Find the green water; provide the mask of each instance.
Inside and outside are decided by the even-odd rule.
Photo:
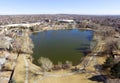
[[[91,31],[84,31],[76,29],[71,29],[73,30],[52,30],[41,32],[36,33],[31,35],[31,37],[33,41],[34,45],[33,54],[34,61],[32,62],[35,63],[37,65],[38,65],[37,61],[41,56],[46,57],[47,57],[51,60],[52,60],[54,64],[57,64],[58,62],[59,61],[63,63],[67,60],[72,62],[74,65],[78,64],[81,60],[82,57],[85,56],[84,52],[89,49],[90,45],[90,43],[92,40],[93,32]]]

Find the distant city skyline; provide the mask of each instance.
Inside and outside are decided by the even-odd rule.
[[[120,15],[120,0],[1,0],[0,3],[0,15],[8,15],[25,14],[72,14],[89,15]]]

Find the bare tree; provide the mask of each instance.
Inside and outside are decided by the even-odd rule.
[[[113,40],[111,37],[106,40],[105,48],[105,52],[109,55],[113,55],[113,51],[118,50],[118,48],[117,41]]]
[[[29,36],[29,33],[26,29],[22,34],[24,35],[20,37],[18,36],[16,37],[14,45],[14,50],[20,53],[20,52],[29,53],[29,54],[33,53],[32,49],[34,46],[32,41]]]
[[[52,67],[53,69],[53,64],[51,60],[48,58],[42,57],[38,59],[38,62],[41,66],[44,72],[45,71],[51,71]]]

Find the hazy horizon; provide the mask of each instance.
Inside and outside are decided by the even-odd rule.
[[[30,14],[0,14],[2,16],[7,16],[8,15],[13,16],[11,15],[15,16],[19,15],[17,16],[21,15],[19,16],[26,15],[80,15],[83,16],[81,15],[86,16],[120,16],[120,14],[74,14],[64,13],[58,14],[60,13],[56,14],[48,14],[50,13],[46,14],[32,14],[28,13]]]
[[[2,0],[0,3],[0,15],[23,15],[40,14],[70,14],[87,15],[120,15],[120,4],[119,6],[120,1],[118,0],[40,0],[42,1],[36,0]]]

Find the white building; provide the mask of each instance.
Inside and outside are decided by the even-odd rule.
[[[72,20],[62,19],[63,20],[58,20],[58,22],[65,23],[74,23],[76,21]]]

